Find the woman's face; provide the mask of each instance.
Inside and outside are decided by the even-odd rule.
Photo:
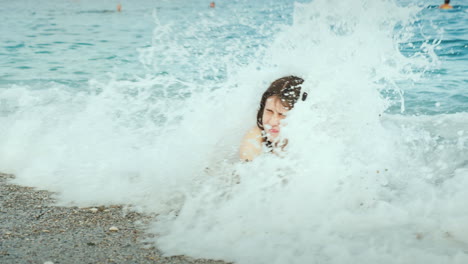
[[[271,96],[266,100],[265,107],[263,113],[263,120],[262,118],[264,130],[269,141],[274,141],[278,136],[280,132],[280,124],[281,120],[285,118],[287,112],[290,110],[282,104],[280,98],[276,96]]]

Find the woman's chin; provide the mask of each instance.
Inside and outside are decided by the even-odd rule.
[[[272,142],[276,142],[278,140],[279,136],[278,134],[271,134],[267,136],[268,141]]]

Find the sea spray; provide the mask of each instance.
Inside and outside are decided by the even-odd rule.
[[[461,216],[447,222],[438,207],[462,196],[447,194],[454,191],[446,172],[439,171],[439,181],[428,180],[425,174],[428,169],[423,158],[432,149],[422,147],[428,143],[437,148],[441,145],[434,136],[415,125],[410,127],[390,122],[385,111],[391,103],[379,92],[388,88],[400,93],[397,83],[409,79],[421,78],[421,68],[434,62],[432,50],[423,48],[421,53],[412,57],[403,57],[398,48],[399,42],[405,41],[408,36],[395,31],[398,25],[404,32],[410,25],[418,8],[400,7],[389,1],[315,1],[310,4],[297,4],[293,26],[284,28],[269,48],[259,66],[264,71],[275,72],[278,76],[296,74],[306,79],[303,89],[309,93],[308,100],[297,104],[283,123],[282,137],[289,139],[286,151],[266,154],[250,163],[238,163],[231,165],[231,170],[222,169],[201,183],[203,187],[188,195],[182,208],[177,214],[156,223],[154,231],[160,234],[156,244],[167,254],[186,254],[196,257],[224,259],[238,263],[345,263],[350,261],[362,263],[404,263],[414,261],[428,263],[461,263],[468,258],[464,252],[463,223],[468,211],[459,212]],[[466,173],[459,161],[448,168],[459,177]],[[233,180],[222,181],[223,174]]]

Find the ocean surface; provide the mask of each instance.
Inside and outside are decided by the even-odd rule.
[[[454,10],[439,10],[439,1],[382,0],[314,0],[216,1],[216,8],[209,8],[209,1],[122,1],[122,12],[116,10],[117,1],[55,0],[43,1],[4,1],[0,9],[0,171],[17,175],[16,183],[57,192],[58,203],[81,206],[122,203],[134,210],[159,214],[151,230],[157,234],[156,245],[167,255],[185,254],[193,257],[222,259],[242,263],[466,263],[468,259],[468,94],[468,0],[452,1]],[[273,80],[288,75],[302,76],[309,97],[289,112],[282,135],[290,141],[285,152],[264,155],[250,163],[238,162],[237,151],[243,134],[254,126],[259,97]]]

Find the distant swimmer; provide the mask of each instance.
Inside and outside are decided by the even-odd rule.
[[[211,8],[215,8],[215,2],[211,2],[210,5]]]
[[[440,5],[439,8],[442,9],[453,9],[453,5],[452,7],[449,3],[450,3],[450,0],[444,0],[444,4]]]
[[[117,11],[120,12],[121,12],[121,7],[122,7],[120,3],[117,5]]]

